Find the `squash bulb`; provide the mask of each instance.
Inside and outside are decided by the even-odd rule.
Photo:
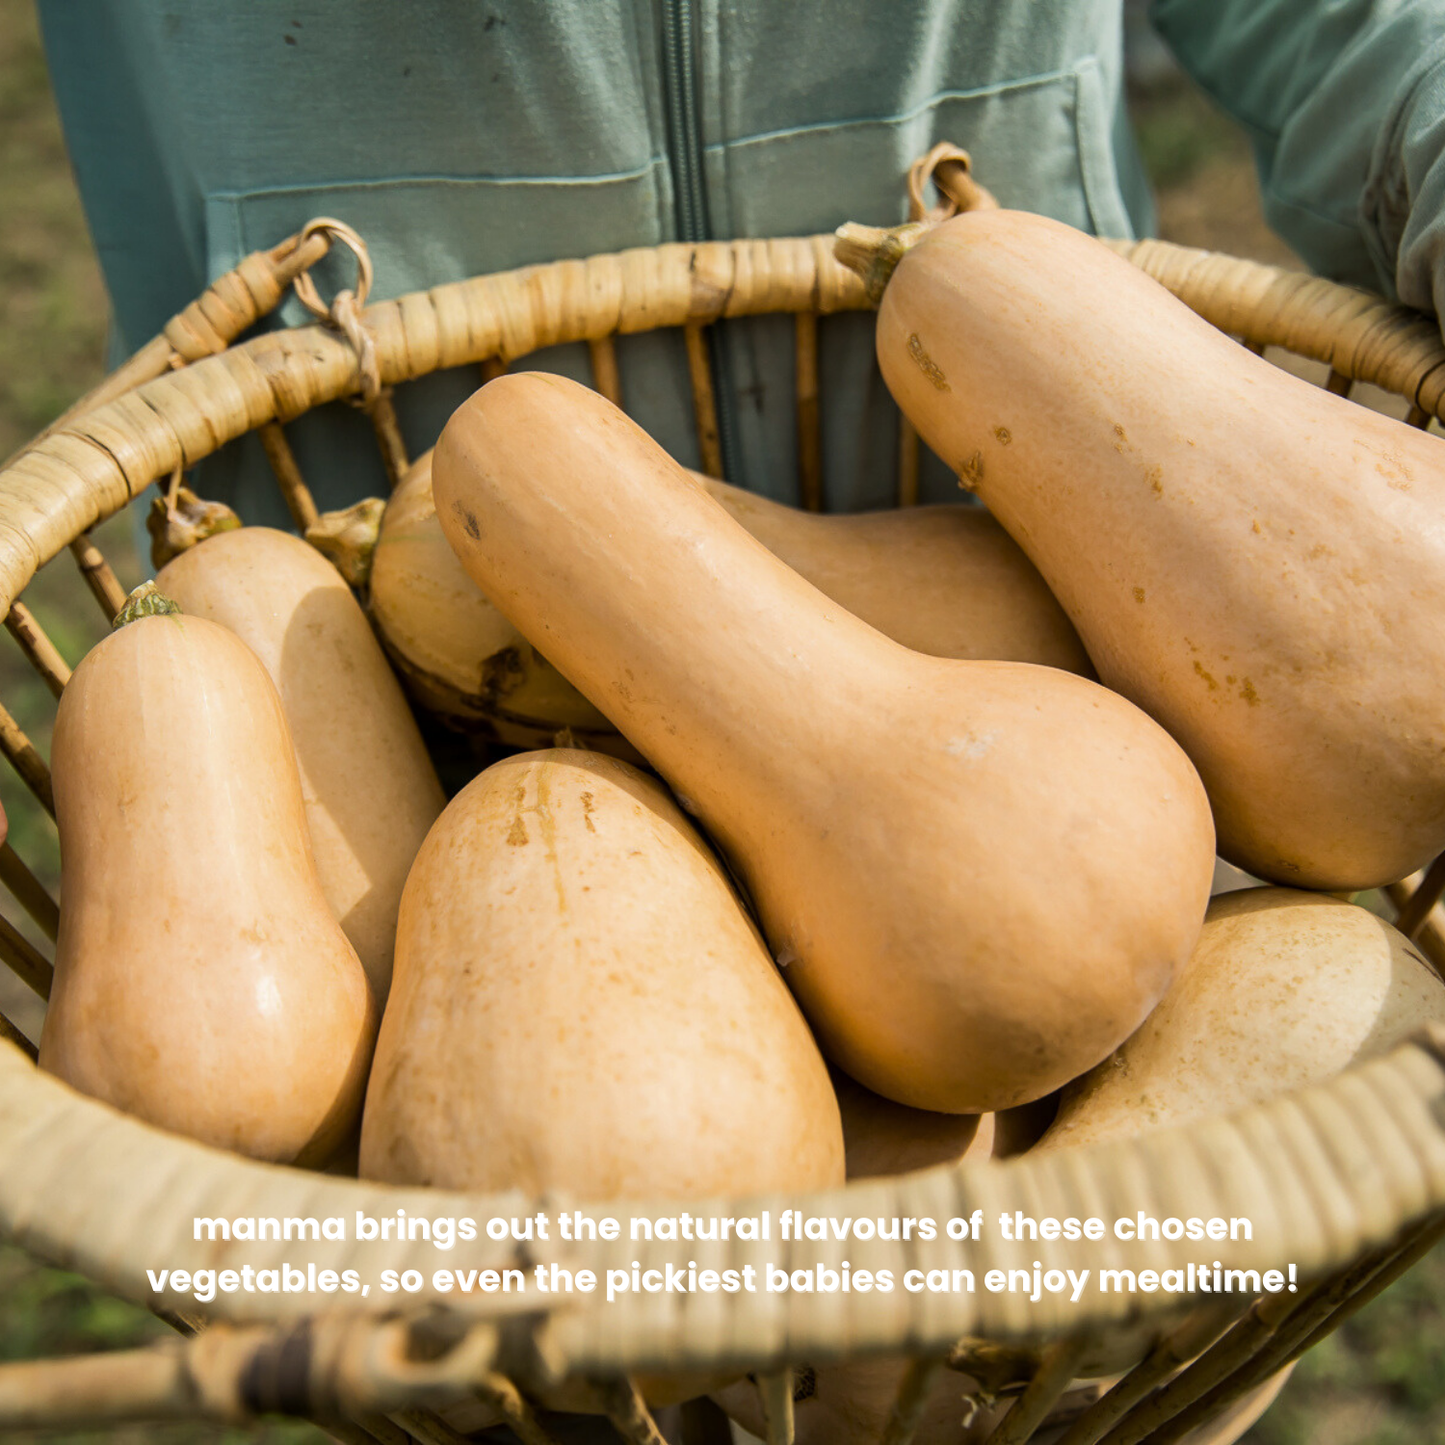
[[[445,802],[442,789],[406,700],[357,601],[336,570],[296,536],[254,525],[218,533],[176,556],[159,573],[156,583],[189,615],[207,618],[235,632],[260,658],[279,691],[296,750],[313,853],[325,896],[362,962],[378,1002],[383,1005],[390,985],[398,903],[412,859]]]
[[[1136,707],[1084,678],[1040,665],[931,658],[904,648],[855,618],[772,555],[615,406],[560,376],[523,372],[493,380],[453,414],[434,453],[434,495],[443,530],[475,582],[666,778],[744,878],[770,944],[828,1057],[860,1082],[895,1101],[939,1112],[987,1112],[1039,1098],[1105,1056],[1140,1024],[1197,938],[1213,871],[1213,829],[1201,784],[1179,747]]]
[[[258,658],[227,629],[203,619],[159,614],[129,622],[91,650],[75,671],[60,701],[52,748],[56,810],[63,857],[62,905],[53,991],[41,1038],[40,1065],[81,1091],[155,1124],[212,1145],[267,1160],[314,1162],[324,1158],[356,1119],[375,1032],[375,1009],[362,967],[327,905],[314,865],[291,738],[276,690]]]
[[[1112,1057],[1066,1089],[1056,1120],[1036,1149],[1054,1149],[1123,1138],[1234,1111],[1325,1081],[1356,1063],[1382,1054],[1428,1023],[1445,1023],[1445,984],[1408,939],[1369,911],[1326,895],[1276,888],[1254,888],[1224,893],[1211,901],[1196,950],[1150,1018]]]
[[[402,894],[394,987],[383,1021],[362,1130],[360,1170],[365,1178],[470,1190],[562,1191],[586,1200],[727,1195],[821,1188],[843,1182],[843,1149],[838,1110],[822,1059],[763,945],[714,857],[660,784],[623,762],[580,750],[523,754],[491,766],[453,799],[427,837]]]
[[[1195,762],[1209,791],[1223,856],[1257,876],[1292,886],[1350,891],[1395,882],[1445,849],[1445,635],[1436,621],[1445,607],[1445,448],[1439,439],[1330,394],[1265,362],[1197,316],[1150,277],[1084,234],[1041,216],[998,210],[963,214],[927,232],[898,262],[880,302],[876,345],[884,378],[903,411],[1028,553],[1079,630],[1103,681],[1157,718]]]

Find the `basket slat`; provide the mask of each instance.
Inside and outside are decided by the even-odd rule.
[[[71,670],[58,650],[25,604],[16,600],[6,617],[5,625],[54,697],[58,699],[70,676]]]
[[[1024,1445],[1057,1404],[1074,1379],[1078,1367],[1085,1357],[1089,1342],[1084,1337],[1077,1336],[1054,1343],[1046,1349],[1038,1372],[988,1438],[987,1445]]]
[[[609,335],[588,342],[594,388],[615,406],[621,408],[623,404],[620,376],[614,339]]]
[[[271,422],[263,425],[258,429],[263,448],[293,521],[302,532],[316,522],[319,512],[311,492],[305,481],[284,430],[279,423]]]
[[[23,781],[48,814],[53,818],[55,810],[50,770],[38,750],[8,711],[0,705],[0,749]]]
[[[0,915],[0,958],[40,999],[48,999],[53,985],[53,966],[4,917]]]
[[[390,487],[393,491],[400,483],[410,465],[405,443],[390,390],[383,390],[366,409],[381,456]]]
[[[0,880],[49,939],[54,942],[58,936],[59,910],[56,902],[7,841],[0,848]]]
[[[87,534],[83,533],[70,543],[70,549],[85,582],[109,622],[113,620],[125,604],[126,594],[109,564]]]
[[[823,511],[823,484],[821,464],[821,424],[819,404],[817,317],[813,312],[798,312],[795,319],[795,370],[796,424],[800,502],[803,508],[815,512]]]
[[[700,323],[693,322],[686,325],[684,331],[695,416],[695,423],[701,470],[710,477],[723,479],[723,470],[717,412],[711,365],[705,331]]]

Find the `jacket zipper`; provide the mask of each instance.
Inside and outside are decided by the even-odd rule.
[[[678,237],[686,243],[714,240],[707,206],[702,135],[698,104],[699,79],[694,20],[694,0],[660,0],[668,161],[673,179]],[[722,322],[708,327],[709,358],[713,375],[720,449],[725,478],[739,485],[737,423],[732,392],[729,339]]]

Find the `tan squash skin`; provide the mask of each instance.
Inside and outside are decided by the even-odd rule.
[[[1071,1147],[1125,1137],[1234,1111],[1328,1079],[1351,1065],[1385,1052],[1428,1022],[1445,1022],[1445,984],[1406,938],[1367,910],[1320,894],[1258,887],[1220,895],[1212,901],[1194,954],[1150,1018],[1113,1057],[1066,1090],[1057,1119],[1036,1149]]]
[[[165,615],[134,620],[94,648],[78,666],[61,699],[52,748],[56,810],[64,862],[62,909],[52,994],[41,1039],[40,1065],[76,1088],[152,1123],[219,1147],[272,1161],[320,1160],[357,1117],[375,1033],[376,1013],[363,970],[327,905],[313,865],[290,734],[275,688],[255,655],[229,631],[204,619]]]
[[[279,690],[295,744],[314,859],[326,898],[361,960],[378,1001],[384,1003],[390,985],[397,910],[407,873],[424,836],[443,808],[444,795],[408,705],[359,605],[335,568],[298,537],[268,528],[247,527],[214,535],[171,560],[156,578],[160,589],[190,615],[205,617],[232,630],[258,655]]]
[[[443,530],[477,583],[667,778],[741,870],[777,959],[830,1059],[879,1094],[935,1112],[987,1112],[1043,1095],[1114,1048],[1142,1020],[1194,943],[1212,875],[1213,834],[1203,790],[1183,754],[1153,722],[1114,694],[1069,673],[1024,664],[933,659],[902,648],[837,606],[763,548],[622,413],[587,388],[540,372],[492,381],[453,415],[437,447],[433,481]]]
[[[659,784],[625,763],[592,753],[553,749],[494,764],[453,799],[421,849],[402,900],[395,986],[383,1022],[363,1123],[360,1172],[367,1178],[483,1191],[517,1189],[533,1197],[554,1189],[589,1200],[726,1195],[829,1187],[843,1182],[843,1146],[837,1107],[822,1058],[715,858]]]
[[[1445,848],[1445,630],[1445,447],[1436,439],[1284,374],[1211,327],[1140,271],[1082,234],[1039,216],[993,211],[964,214],[930,232],[901,259],[883,296],[876,343],[885,381],[926,442],[953,464],[1034,561],[1078,629],[1103,681],[1156,716],[1193,758],[1210,792],[1224,856],[1262,878],[1318,889],[1356,889],[1398,880]]]
[[[930,655],[1037,662],[1092,676],[1092,667],[1071,624],[1025,556],[1003,529],[981,509],[940,505],[847,516],[803,513],[690,471],[762,543],[839,604],[902,644]],[[372,558],[370,607],[388,649],[423,707],[445,718],[519,746],[546,745],[564,727],[589,745],[613,752],[619,746],[610,724],[480,594],[443,536],[432,499],[430,451],[417,459],[388,502]]]
[[[431,451],[418,458],[389,499],[372,558],[370,608],[384,642],[417,699],[428,711],[515,747],[549,746],[555,733],[567,727],[578,740],[596,747],[616,738],[612,725],[535,650],[477,589],[447,543],[436,518],[431,485]]]
[[[983,509],[939,504],[849,515],[813,513],[793,508],[694,473],[707,489],[756,539],[831,599],[901,645],[932,656],[1039,663],[1093,677],[1093,667],[1071,623],[1035,569],[1001,526]]]
[[[993,1154],[996,1115],[946,1114],[913,1109],[884,1098],[835,1070],[832,1077],[842,1120],[847,1180],[892,1176],[968,1158],[987,1159]]]

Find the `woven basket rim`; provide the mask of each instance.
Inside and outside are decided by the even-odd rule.
[[[469,1318],[511,1323],[534,1343],[542,1332],[547,1375],[752,1368],[899,1350],[935,1355],[967,1335],[1026,1345],[1175,1311],[1188,1296],[1095,1294],[1076,1304],[1050,1294],[1035,1303],[1008,1293],[830,1295],[825,1311],[807,1294],[666,1295],[570,1296],[550,1310],[531,1289],[519,1296],[443,1293],[430,1283],[437,1267],[523,1268],[555,1263],[572,1271],[685,1263],[672,1241],[594,1240],[525,1245],[480,1238],[455,1258],[424,1241],[355,1241],[350,1224],[358,1211],[373,1219],[409,1215],[510,1219],[574,1209],[593,1219],[733,1215],[790,1209],[833,1218],[965,1218],[981,1208],[987,1221],[1018,1210],[1033,1218],[1250,1218],[1253,1239],[1211,1241],[1209,1254],[1227,1269],[1266,1271],[1296,1264],[1302,1280],[1322,1275],[1445,1209],[1445,1027],[1431,1026],[1416,1039],[1318,1085],[1237,1112],[1141,1136],[1006,1160],[954,1164],[817,1191],[749,1198],[588,1202],[560,1195],[538,1198],[380,1184],[252,1161],[160,1130],[75,1092],[0,1041],[0,1234],[56,1265],[77,1270],[130,1300],[184,1315],[198,1308],[189,1293],[151,1289],[146,1269],[280,1268],[296,1246],[272,1242],[223,1245],[193,1239],[195,1219],[342,1217],[347,1240],[306,1242],[304,1261],[320,1269],[420,1270],[428,1282],[415,1294],[340,1299],[345,1310],[372,1316],[439,1306]],[[1110,1240],[1004,1242],[992,1228],[980,1241],[849,1241],[847,1255],[857,1269],[972,1269],[980,1283],[990,1269],[1184,1269],[1199,1253],[1187,1240],[1123,1244]],[[316,1312],[312,1296],[237,1293],[205,1307],[207,1319],[236,1323],[295,1321]],[[755,1244],[687,1246],[700,1268],[737,1268],[757,1260]],[[788,1246],[774,1235],[769,1253],[781,1269],[839,1262],[810,1242]]]
[[[833,312],[868,309],[862,281],[833,257],[831,235],[662,245],[535,265],[447,284],[372,305],[362,315],[376,342],[382,386],[387,387],[444,369],[495,359],[505,363],[552,345],[776,312]],[[42,565],[155,482],[197,462],[264,422],[288,422],[319,405],[352,395],[357,385],[355,354],[339,332],[317,325],[269,332],[168,373],[92,410],[86,410],[0,467],[0,607],[8,609]],[[1276,346],[1329,365],[1337,375],[1391,390],[1431,417],[1445,410],[1445,343],[1431,320],[1366,292],[1296,271],[1153,240],[1107,241],[1103,243],[1155,278],[1207,320],[1259,347]]]

